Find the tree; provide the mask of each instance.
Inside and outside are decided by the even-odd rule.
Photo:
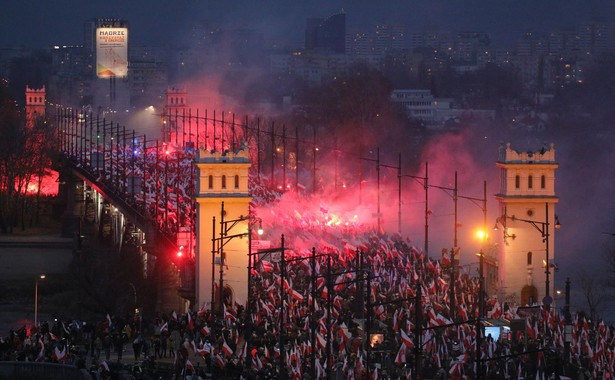
[[[16,105],[15,100],[10,97],[5,84],[0,84],[0,136],[3,136],[0,140],[0,231],[5,232],[12,232],[13,228],[21,222],[22,228],[25,228],[25,218],[26,210],[32,199],[28,196],[27,187],[35,178],[42,178],[51,167],[51,156],[55,146],[55,138],[54,127],[42,119],[35,120],[31,125],[26,125],[24,113]]]
[[[24,128],[22,116],[17,108],[14,100],[9,95],[4,82],[0,86],[0,134],[2,138],[0,142],[0,229],[4,233],[11,229],[15,222],[15,194],[16,190],[15,183],[18,176],[19,167],[15,165],[23,147],[24,137]]]
[[[393,87],[386,77],[379,71],[364,64],[357,64],[350,67],[345,74],[335,78],[324,85],[308,88],[304,91],[300,100],[305,104],[307,123],[324,127],[329,133],[338,137],[339,141],[347,144],[352,141],[356,146],[379,145],[375,142],[383,140],[383,132],[394,134],[405,127],[407,122],[404,114],[391,104],[390,98]]]
[[[599,316],[605,305],[606,295],[605,286],[604,282],[601,278],[597,277],[595,273],[590,273],[583,271],[578,273],[576,282],[578,283],[583,297],[586,301],[590,318],[595,321]]]

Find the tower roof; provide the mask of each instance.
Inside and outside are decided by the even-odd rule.
[[[556,164],[555,157],[554,143],[549,144],[548,148],[544,146],[538,151],[532,151],[520,152],[511,148],[511,144],[507,142],[505,146],[500,146],[499,153],[498,163],[505,164]]]

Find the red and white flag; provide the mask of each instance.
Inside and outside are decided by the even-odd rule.
[[[227,343],[225,339],[224,341],[221,349],[224,354],[228,357],[232,356],[233,352],[231,348]]]
[[[200,333],[204,336],[206,336],[210,335],[211,331],[211,329],[206,325],[202,325],[204,326],[200,329]]]
[[[411,339],[405,332],[402,328],[400,331],[401,335],[401,339],[404,345],[409,348],[414,348],[414,345]]]
[[[195,327],[194,322],[191,316],[191,314],[189,311],[187,314],[188,323],[188,327],[190,330],[194,330]]]
[[[402,366],[405,362],[406,364],[406,344],[402,344],[399,349],[395,359],[395,362],[398,366]]]
[[[63,363],[67,358],[66,350],[66,346],[63,347],[62,351],[59,350],[57,346],[54,349],[54,353],[56,358],[58,362]]]
[[[104,371],[106,372],[110,372],[110,369],[107,362],[105,361],[104,361],[100,363],[99,368],[100,368]]]
[[[192,363],[187,358],[185,365],[185,369],[188,371],[194,371],[194,367]]]

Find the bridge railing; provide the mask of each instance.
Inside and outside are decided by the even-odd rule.
[[[183,147],[177,146],[173,143],[156,140],[148,140],[147,136],[115,123],[89,115],[78,114],[71,110],[60,110],[57,115],[60,150],[66,160],[97,186],[103,188],[109,196],[114,196],[135,214],[148,219],[166,236],[174,237],[181,227],[190,227],[194,225],[195,211],[194,202],[195,170],[192,164],[195,157],[195,149],[187,145]]]

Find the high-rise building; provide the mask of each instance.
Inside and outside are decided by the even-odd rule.
[[[344,54],[346,51],[346,15],[342,12],[326,18],[308,18],[306,22],[305,37],[305,46],[306,50],[313,50],[329,52],[340,54]]]
[[[374,41],[374,52],[378,54],[383,54],[395,50],[400,50],[405,48],[405,32],[403,27],[398,25],[381,24],[376,26]]]
[[[615,24],[605,22],[593,21],[583,25],[579,29],[579,42],[581,51],[586,54],[598,55],[615,50]]]

